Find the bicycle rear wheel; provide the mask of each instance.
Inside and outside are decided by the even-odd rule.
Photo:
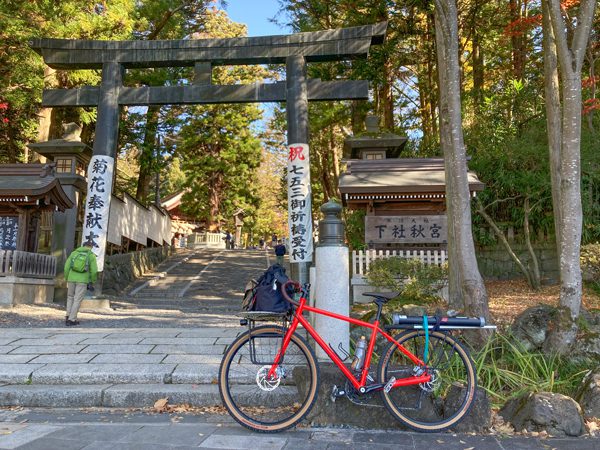
[[[430,382],[421,384],[394,388],[387,393],[382,390],[382,399],[388,410],[395,418],[414,430],[426,432],[437,432],[454,426],[467,414],[474,400],[476,388],[476,374],[471,359],[462,345],[451,337],[438,332],[430,332],[429,336],[427,364],[425,370],[432,378]],[[393,342],[384,351],[378,367],[378,374],[381,382],[385,383],[392,377],[399,379],[411,376],[421,369],[403,354]],[[397,336],[397,342],[423,361],[426,340],[424,331],[410,331]]]
[[[233,418],[244,427],[261,432],[275,432],[282,431],[295,425],[310,411],[317,394],[319,382],[318,366],[313,351],[303,338],[296,334],[293,335],[274,379],[268,379],[267,374],[281,346],[285,330],[276,326],[264,326],[255,328],[241,335],[227,349],[222,361],[219,372],[219,389],[223,403]]]

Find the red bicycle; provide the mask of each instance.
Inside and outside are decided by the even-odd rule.
[[[450,335],[456,329],[486,327],[483,318],[394,316],[394,324],[384,327],[387,331],[398,329],[403,331],[394,338],[379,326],[383,305],[396,295],[381,293],[365,294],[373,297],[378,309],[373,324],[307,305],[306,294],[307,286],[301,290],[298,283],[289,281],[282,288],[283,296],[294,305],[290,313],[278,315],[271,313],[249,313],[246,320],[241,322],[250,328],[238,337],[226,350],[220,366],[218,383],[223,404],[234,419],[243,426],[259,432],[279,432],[294,426],[309,413],[316,399],[320,382],[318,361],[305,336],[308,333],[346,377],[347,381],[343,389],[336,386],[332,388],[331,399],[347,396],[351,400],[379,392],[386,408],[392,416],[414,430],[425,432],[437,432],[456,425],[468,412],[474,400],[476,389],[476,372],[467,350]],[[324,341],[303,315],[305,311],[320,314],[372,330],[365,351],[357,350],[349,368],[333,348]],[[381,336],[388,342],[379,359],[375,373],[370,372],[377,336]],[[282,321],[282,325],[255,326],[258,321],[275,317]],[[300,295],[299,301],[292,300],[285,291],[292,284]]]

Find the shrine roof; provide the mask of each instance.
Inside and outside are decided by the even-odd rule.
[[[357,160],[347,161],[348,166],[347,171],[340,176],[339,189],[342,194],[421,193],[445,193],[445,179],[444,160],[440,158],[423,159],[419,158],[409,159]],[[468,171],[468,179],[470,191],[483,191],[484,185],[478,178],[474,172]]]
[[[170,212],[176,208],[181,205],[183,195],[190,191],[186,189],[181,191],[171,194],[161,199],[161,207]]]
[[[359,150],[386,150],[387,158],[397,158],[403,148],[408,140],[407,137],[389,133],[367,134],[346,138],[344,142],[344,157],[349,158],[359,158]]]
[[[73,203],[63,190],[59,180],[53,175],[53,168],[54,164],[5,164],[0,166],[0,204],[21,205],[34,205],[42,207],[55,207],[61,211],[73,207]],[[43,204],[40,204],[39,200],[43,200]]]

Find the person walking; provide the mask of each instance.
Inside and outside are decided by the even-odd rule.
[[[284,244],[283,244],[281,240],[278,240],[276,245],[274,249],[277,261],[277,264],[282,265],[283,265],[284,260],[284,256],[286,253],[286,248]]]
[[[66,317],[65,326],[72,326],[78,325],[77,317],[81,302],[85,294],[86,289],[93,290],[93,283],[96,283],[98,273],[96,255],[92,252],[93,242],[86,242],[80,247],[74,250],[68,257],[64,267],[64,274],[68,289],[66,311]]]

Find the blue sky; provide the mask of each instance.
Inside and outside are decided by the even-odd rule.
[[[280,27],[268,20],[275,17],[279,9],[279,5],[277,0],[227,0],[227,7],[225,9],[230,17],[234,22],[243,23],[248,26],[248,36],[261,36],[268,35],[289,34],[289,30]],[[273,112],[273,104],[263,103],[261,106],[264,112],[263,118],[257,126],[264,129]]]
[[[288,34],[288,31],[270,22],[269,19],[275,17],[279,8],[278,0],[227,0],[227,6],[225,9],[230,17],[233,21],[246,24],[248,27],[248,36],[259,36],[277,34]]]

